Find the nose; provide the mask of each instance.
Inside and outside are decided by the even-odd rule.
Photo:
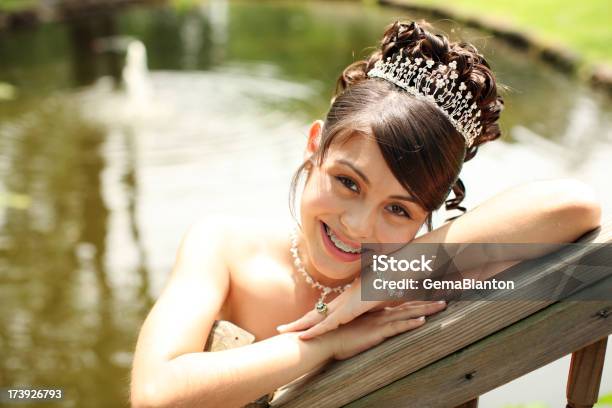
[[[369,237],[373,236],[373,230],[375,222],[376,214],[375,210],[370,209],[366,207],[358,208],[347,209],[340,217],[340,222],[346,233],[349,237],[348,238],[358,241],[366,241]]]

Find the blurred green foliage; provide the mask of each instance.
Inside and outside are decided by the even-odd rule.
[[[611,2],[607,0],[590,0],[586,1],[560,0],[500,0],[496,1],[478,0],[454,0],[451,7],[449,2],[442,0],[410,0],[410,3],[439,6],[452,8],[466,14],[491,16],[497,20],[506,21],[520,29],[533,33],[548,42],[555,43],[560,42],[569,46],[576,52],[585,58],[587,63],[594,63],[602,61],[612,64],[612,49],[609,44],[612,43],[612,26],[610,22]]]
[[[612,31],[610,21],[611,2],[607,0],[593,0],[578,2],[571,0],[501,0],[493,2],[485,0],[455,0],[450,7],[464,13],[480,15],[484,14],[501,21],[506,21],[522,30],[534,33],[546,41],[553,43],[560,42],[569,46],[584,57],[587,62],[591,63],[603,60],[612,64],[612,49],[608,46],[612,41]],[[37,5],[40,0],[0,0],[0,11],[18,11],[27,9]],[[202,3],[202,0],[169,0],[170,4],[178,11],[186,11]],[[445,0],[410,0],[411,3],[447,7],[449,3]],[[370,4],[375,0],[363,0],[363,3]]]
[[[28,9],[38,4],[38,0],[0,0],[0,12],[4,11],[9,12],[13,12]]]
[[[610,392],[609,394],[603,395],[598,399],[597,404],[593,407],[596,408],[603,408],[612,406],[612,392]]]
[[[520,404],[516,404],[504,405],[503,408],[551,408],[547,404],[539,402],[531,402],[533,403]],[[594,408],[604,408],[612,406],[612,393],[608,393],[608,394],[600,396],[597,402],[594,406]]]
[[[171,0],[170,2],[173,7],[178,11],[181,12],[186,11],[201,4],[202,4],[202,0]]]

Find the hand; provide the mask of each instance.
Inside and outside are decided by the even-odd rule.
[[[433,314],[442,310],[446,307],[446,303],[430,302],[408,302],[396,307],[387,307],[382,310],[366,313],[356,318],[349,323],[327,334],[330,339],[333,357],[339,360],[346,359],[377,345],[386,339],[403,332],[417,328],[423,325],[426,320],[425,315]],[[417,307],[412,303],[420,303]]]
[[[277,329],[280,333],[305,330],[303,333],[300,333],[299,338],[305,340],[318,336],[335,329],[341,325],[351,322],[352,320],[366,312],[376,310],[381,310],[390,305],[398,305],[397,301],[393,302],[375,301],[361,301],[361,281],[359,276],[352,282],[350,287],[338,296],[327,305],[328,311],[326,317],[314,310],[307,313],[301,318],[293,322],[277,327]],[[436,304],[436,302],[419,302],[415,301],[404,303],[415,309],[417,316],[425,315],[428,310],[425,304]]]

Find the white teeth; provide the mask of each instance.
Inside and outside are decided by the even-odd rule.
[[[356,254],[361,252],[361,249],[357,248],[357,249],[351,247],[347,245],[343,242],[337,237],[335,235],[325,224],[325,229],[327,234],[330,238],[330,239],[334,244],[337,248],[345,252]]]

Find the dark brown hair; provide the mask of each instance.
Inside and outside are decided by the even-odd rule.
[[[460,205],[465,196],[465,187],[459,176],[463,163],[473,158],[481,144],[500,137],[500,129],[497,122],[503,107],[503,98],[499,96],[495,79],[488,63],[472,44],[461,42],[450,42],[443,34],[433,34],[431,26],[424,21],[405,23],[397,21],[387,26],[379,47],[365,60],[357,61],[345,68],[338,80],[330,109],[325,119],[319,148],[313,158],[318,166],[322,163],[333,140],[340,136],[359,134],[375,138],[387,165],[400,183],[429,214],[426,221],[428,231],[432,230],[432,212],[445,204],[446,210],[459,209],[463,213],[448,219],[453,219],[465,213],[466,209]],[[432,59],[437,63],[447,64],[456,60],[458,77],[457,83],[464,82],[481,112],[482,131],[468,150],[464,138],[432,102],[416,98],[397,86],[383,79],[367,77],[367,72],[382,58],[393,57],[401,51],[404,56]],[[290,200],[291,211],[295,216],[294,207],[295,191],[301,174],[313,164],[308,161],[301,165],[293,176]],[[446,199],[451,191],[455,194],[452,199]]]

